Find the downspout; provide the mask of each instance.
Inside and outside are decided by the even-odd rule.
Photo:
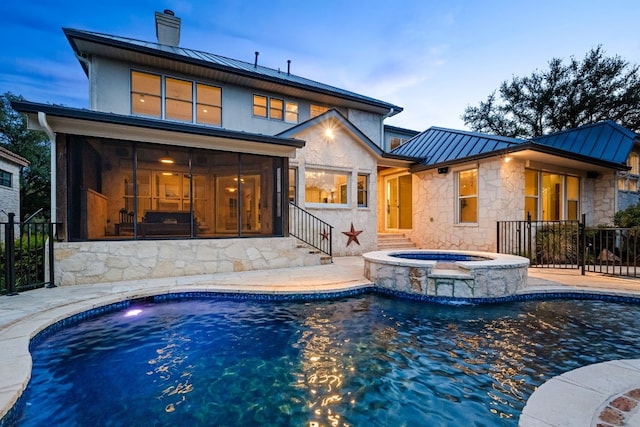
[[[395,113],[395,111],[393,107],[391,107],[388,113],[387,113],[382,117],[381,124],[381,148],[383,152],[387,151],[385,146],[384,131],[384,120],[389,117]]]
[[[50,210],[51,223],[57,223],[57,206],[56,183],[57,179],[56,160],[57,155],[56,146],[56,135],[52,130],[47,121],[46,114],[42,112],[38,112],[38,122],[39,124],[47,135],[50,143],[50,175],[51,183],[50,181],[51,190],[50,201],[51,205]]]

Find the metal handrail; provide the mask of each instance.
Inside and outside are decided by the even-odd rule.
[[[289,205],[289,234],[316,249],[332,257],[332,236],[333,226],[322,220],[309,212],[290,202]]]

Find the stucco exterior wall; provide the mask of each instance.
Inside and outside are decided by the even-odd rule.
[[[301,132],[294,137],[306,140],[306,146],[297,152],[296,158],[291,162],[291,166],[298,168],[298,183],[297,195],[298,205],[334,227],[332,245],[334,256],[346,256],[357,255],[377,249],[376,211],[377,199],[377,180],[376,171],[377,163],[372,153],[350,134],[341,128],[334,129],[334,139],[328,139],[323,135],[324,130],[321,125]],[[307,168],[350,174],[348,205],[316,204],[305,203],[305,191],[304,176]],[[368,175],[368,207],[357,207],[357,188],[356,181],[359,173]],[[352,223],[355,230],[363,232],[357,236],[359,243],[351,242],[347,247],[348,237],[342,233],[351,229]]]
[[[383,143],[382,139],[382,118],[380,115],[349,108],[347,119],[352,123],[370,139],[377,145],[381,147]]]
[[[496,220],[521,220],[524,209],[524,164],[515,160],[507,163],[498,158],[476,164],[471,164],[451,169],[445,174],[439,174],[434,170],[416,173],[413,179],[413,230],[408,234],[418,247],[428,249],[454,249],[487,251],[491,252],[496,250]],[[457,196],[457,172],[474,168],[478,167],[478,222],[471,224],[456,224]]]

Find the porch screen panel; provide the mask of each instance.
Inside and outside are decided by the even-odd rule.
[[[535,221],[538,217],[539,184],[538,181],[538,172],[533,170],[525,170],[525,204],[524,219],[527,220],[529,215],[531,216],[531,220]]]

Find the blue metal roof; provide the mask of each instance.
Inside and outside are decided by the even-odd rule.
[[[179,61],[195,63],[199,65],[250,77],[269,81],[320,93],[326,94],[371,105],[393,111],[392,115],[402,112],[403,108],[389,103],[372,98],[285,72],[247,62],[205,52],[180,47],[176,47],[124,37],[82,30],[62,28],[74,50],[78,51],[75,40],[79,39],[123,49],[136,50],[158,56],[162,56]]]
[[[432,127],[417,135],[402,145],[393,150],[392,154],[412,157],[418,159],[424,159],[420,164],[427,166],[446,163],[450,163],[468,158],[519,145],[525,140],[490,135],[479,133],[435,127]]]
[[[572,153],[615,163],[625,163],[636,139],[636,134],[610,120],[588,125],[573,129],[533,138],[533,142]]]

